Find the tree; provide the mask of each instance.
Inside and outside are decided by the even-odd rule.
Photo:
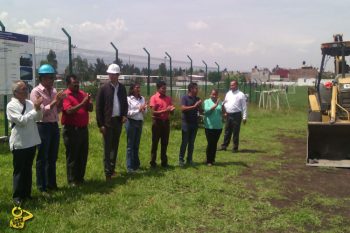
[[[243,74],[239,73],[232,75],[228,75],[225,79],[225,85],[228,90],[230,87],[230,85],[231,81],[235,80],[239,83],[243,83],[246,82],[245,76]]]
[[[121,69],[122,74],[133,74],[140,75],[141,73],[140,69],[133,64],[129,65],[131,64],[126,64],[122,66]]]
[[[209,72],[208,75],[208,80],[213,83],[215,83],[219,81],[220,79],[220,74],[217,73],[219,72]]]
[[[57,57],[55,51],[54,51],[50,49],[49,52],[46,57],[46,60],[42,60],[41,59],[40,66],[44,64],[48,64],[52,65],[55,69],[56,71],[57,69],[58,64]]]
[[[77,57],[72,60],[73,72],[76,75],[83,81],[93,80],[93,76],[94,72],[93,67],[92,65],[88,63],[87,59],[82,59],[81,56],[78,55]],[[65,70],[65,74],[68,75],[69,73],[69,66],[67,66]]]
[[[121,68],[123,65],[123,61],[119,58],[118,57],[118,61],[117,63],[115,59],[113,62],[114,64],[118,64]]]
[[[108,65],[106,64],[105,63],[103,59],[99,58],[98,59],[97,57],[96,62],[93,66],[93,72],[95,76],[98,75],[106,74],[107,68],[108,70]]]
[[[167,71],[165,63],[160,63],[159,66],[158,71],[158,75],[161,76],[166,76],[167,72]]]

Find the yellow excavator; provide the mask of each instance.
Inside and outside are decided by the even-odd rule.
[[[308,114],[307,156],[306,164],[310,166],[345,167],[350,167],[350,72],[349,67],[346,62],[346,58],[350,55],[350,41],[343,41],[342,34],[337,34],[333,36],[333,42],[321,44],[322,57],[320,70],[314,86],[308,89],[309,110]],[[329,61],[330,57],[334,59],[334,77],[331,82],[321,83],[324,71],[325,61]]]

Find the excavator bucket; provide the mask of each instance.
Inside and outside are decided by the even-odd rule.
[[[339,167],[350,167],[350,122],[343,123],[337,122],[333,124],[321,122],[309,122],[308,125],[307,157],[306,164],[310,166],[316,166]]]

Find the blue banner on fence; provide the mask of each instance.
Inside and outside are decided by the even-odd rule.
[[[22,42],[28,43],[29,37],[28,35],[19,34],[10,32],[0,32],[0,39],[7,40]]]

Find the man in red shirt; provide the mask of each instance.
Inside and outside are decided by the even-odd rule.
[[[161,140],[161,165],[164,167],[168,167],[167,154],[166,155],[169,138],[170,130],[169,114],[175,110],[175,108],[170,97],[166,96],[166,83],[163,81],[159,81],[157,84],[157,91],[150,99],[150,107],[152,111],[153,124],[152,125],[152,140],[151,159],[150,164],[152,168],[156,167],[157,148],[158,146],[159,140]]]
[[[89,114],[93,109],[93,105],[90,99],[90,95],[79,89],[79,79],[73,74],[67,76],[66,81],[68,87],[65,91],[66,97],[63,101],[61,124],[64,125],[63,132],[63,138],[66,149],[67,177],[68,183],[73,186],[79,185],[84,182],[85,169],[87,163],[89,139],[88,138],[88,130],[87,126],[89,121]]]

